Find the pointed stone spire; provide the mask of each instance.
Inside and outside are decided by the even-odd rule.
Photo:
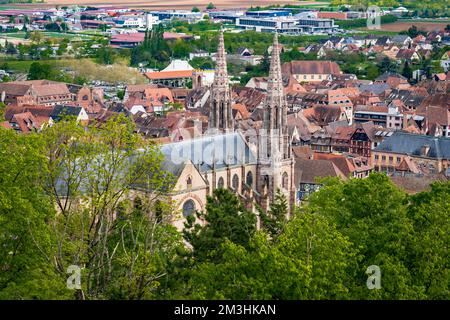
[[[274,35],[268,81],[267,94],[264,107],[263,122],[263,127],[267,136],[262,144],[263,144],[260,155],[262,157],[266,156],[271,157],[279,154],[284,158],[289,157],[287,133],[287,105],[285,100],[279,50],[278,35],[276,30]]]
[[[231,92],[229,86],[229,79],[227,70],[226,53],[224,39],[223,28],[220,31],[218,48],[216,58],[216,65],[213,84],[212,83],[210,98],[209,127],[211,133],[224,132],[230,132],[234,130],[234,123],[232,115],[232,107]]]
[[[217,53],[216,58],[216,65],[214,79],[214,87],[228,87],[229,80],[228,77],[226,58],[226,53],[224,41],[224,33],[223,28],[221,28],[219,37],[219,41]]]
[[[283,88],[281,68],[279,48],[278,35],[277,31],[275,31],[272,48],[271,60],[269,73],[268,86],[267,90],[270,97],[278,97],[283,96]]]
[[[276,190],[281,190],[289,201],[289,208],[293,205],[295,196],[293,184],[294,160],[291,153],[289,142],[289,137],[287,127],[287,105],[284,92],[280,58],[280,47],[278,41],[278,35],[276,30],[273,41],[266,99],[263,108],[263,128],[258,131],[258,153],[257,176],[256,188],[259,205],[265,210],[275,201]]]

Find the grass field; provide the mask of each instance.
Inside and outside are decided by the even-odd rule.
[[[0,65],[2,65],[6,63],[8,67],[8,70],[11,70],[17,72],[28,72],[30,65],[35,61],[33,60],[8,60],[8,57],[4,56],[0,56]],[[39,63],[48,64],[52,66],[58,67],[62,67],[69,66],[72,59],[70,59],[64,58],[66,59],[58,60],[54,59],[50,60],[38,60]]]
[[[77,33],[69,33],[47,32],[43,32],[44,37],[51,38],[66,38],[71,40],[82,39],[89,39],[93,37],[93,35]],[[14,39],[25,39],[26,32],[12,32],[10,33],[4,33],[0,36],[5,37]]]

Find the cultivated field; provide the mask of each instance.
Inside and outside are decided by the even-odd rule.
[[[405,22],[401,21],[403,22],[398,22],[386,24],[381,25],[381,30],[383,31],[387,31],[398,32],[407,30],[413,25],[414,25],[420,30],[429,31],[433,31],[438,29],[443,31],[447,24],[450,24],[450,21],[444,22],[421,22],[417,21]]]
[[[63,5],[91,5],[114,6],[124,6],[136,8],[167,9],[190,9],[195,6],[199,7],[201,9],[206,7],[212,1],[216,7],[220,9],[227,8],[245,8],[253,6],[261,6],[276,5],[293,4],[297,5],[302,4],[306,5],[317,4],[322,4],[322,2],[312,1],[282,0],[165,0],[149,0],[145,1],[141,0],[46,0],[45,4],[28,5],[28,6]],[[327,4],[325,1],[323,4]]]

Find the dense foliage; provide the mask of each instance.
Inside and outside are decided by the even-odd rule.
[[[353,19],[349,20],[342,20],[337,22],[337,23],[341,28],[345,29],[362,28],[366,27],[368,22],[367,19]],[[381,16],[380,21],[381,24],[384,24],[396,22],[399,19],[395,16],[391,15],[383,15],[385,16]]]
[[[205,210],[189,217],[183,233],[178,232],[170,223],[177,213],[170,202],[164,202],[164,192],[173,185],[173,179],[160,168],[161,156],[157,150],[134,134],[132,125],[125,117],[117,117],[102,125],[89,126],[87,130],[73,121],[62,121],[40,133],[24,135],[0,128],[0,278],[0,298],[7,299],[251,299],[450,299],[450,183],[434,183],[430,190],[411,196],[399,189],[384,174],[373,174],[365,179],[351,179],[345,182],[337,179],[324,180],[322,189],[312,195],[304,205],[296,209],[288,221],[286,200],[281,192],[277,192],[276,200],[266,212],[259,210],[261,229],[256,228],[257,216],[229,189],[218,189],[208,198]],[[82,266],[81,289],[70,290],[66,287],[67,269],[70,265]],[[381,274],[381,289],[368,290],[366,269],[372,265],[380,266]],[[136,195],[130,186],[145,186],[153,193]]]

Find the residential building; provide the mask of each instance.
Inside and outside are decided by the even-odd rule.
[[[343,74],[339,66],[336,62],[328,61],[312,61],[307,60],[303,61],[293,61],[282,64],[282,70],[283,74],[288,75],[293,75],[299,83],[306,82],[320,82],[324,80],[331,79],[331,76],[337,74]]]
[[[296,203],[298,204],[303,201],[304,201],[314,192],[320,189],[322,185],[320,179],[331,177],[338,177],[343,180],[347,180],[347,178],[333,162],[329,160],[315,160],[296,158],[295,163],[295,185],[297,190],[296,195]]]
[[[173,60],[166,68],[161,71],[151,72],[145,73],[145,76],[149,79],[152,84],[157,84],[171,88],[179,88],[186,87],[187,83],[192,81],[194,70],[192,66],[190,66],[188,62],[183,60]]]
[[[388,172],[391,173],[397,171],[404,160],[408,162],[412,161],[419,171],[423,173],[440,173],[444,171],[449,167],[450,159],[450,138],[413,134],[400,131],[395,131],[392,135],[388,137],[375,148],[372,153],[372,162],[376,171]]]
[[[7,104],[26,105],[30,105],[34,104],[50,106],[67,103],[74,101],[74,95],[69,90],[67,84],[53,81],[43,80],[29,80],[27,81],[20,81],[1,83],[0,85],[1,101]]]

